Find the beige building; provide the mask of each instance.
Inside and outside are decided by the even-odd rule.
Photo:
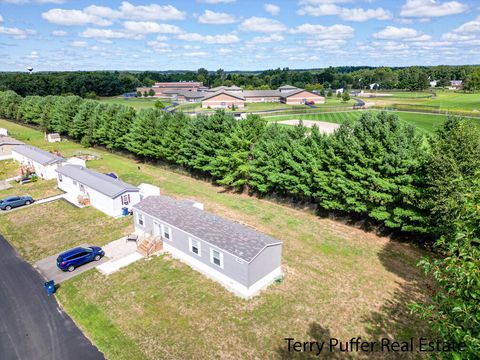
[[[202,103],[202,108],[220,109],[231,108],[234,106],[236,108],[245,108],[245,97],[239,94],[228,92],[222,90],[218,92],[214,93],[203,98]]]
[[[288,105],[302,105],[307,104],[312,102],[315,104],[322,104],[326,102],[324,97],[309,91],[301,89],[296,89],[298,90],[291,91],[287,93],[282,94],[282,102]]]

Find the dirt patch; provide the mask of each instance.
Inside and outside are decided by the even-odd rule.
[[[310,128],[316,125],[322,133],[329,134],[333,133],[336,129],[338,129],[340,125],[338,124],[320,121],[302,120],[303,126]],[[280,124],[290,125],[295,126],[299,124],[301,120],[296,119],[292,119],[290,120],[286,120],[277,122]]]

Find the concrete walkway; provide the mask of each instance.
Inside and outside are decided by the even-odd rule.
[[[143,256],[137,252],[137,244],[133,241],[126,241],[126,237],[113,241],[103,247],[105,253],[111,260],[96,267],[101,273],[105,275],[109,275],[132,263],[137,261],[143,258]]]

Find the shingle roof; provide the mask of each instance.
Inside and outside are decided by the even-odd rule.
[[[307,90],[302,89],[298,89],[296,90],[295,90],[285,93],[282,94],[282,97],[286,98],[291,96],[294,95],[298,94],[302,92],[307,92],[312,94],[323,98],[321,95],[317,94]]]
[[[289,85],[284,85],[280,87],[279,86],[278,90],[285,90],[290,89],[294,90],[299,88]]]
[[[220,86],[209,89],[208,91],[213,92],[222,91],[220,90],[231,91],[238,91],[243,90],[239,87],[234,85],[232,86]]]
[[[249,262],[268,245],[277,245],[282,243],[279,240],[259,232],[247,226],[226,219],[199,209],[192,206],[187,203],[165,196],[148,196],[139,203],[132,207],[145,213],[180,229],[244,260]]]
[[[7,136],[0,136],[0,145],[23,145],[24,143],[11,137]]]
[[[211,94],[204,97],[203,100],[206,100],[222,94],[225,94],[229,96],[237,98],[241,100],[245,100],[245,98],[241,95],[234,93],[229,92],[222,90]]]
[[[64,162],[67,160],[62,157],[58,156],[36,147],[29,145],[19,145],[12,150],[42,165],[47,165]]]
[[[112,177],[95,171],[79,165],[69,164],[56,169],[57,172],[78,182],[111,198],[114,198],[128,191],[131,192],[139,192],[138,188],[134,186],[117,179],[112,178]]]
[[[269,97],[278,97],[282,96],[282,93],[278,90],[244,90],[242,95],[245,97],[262,97],[260,96]]]

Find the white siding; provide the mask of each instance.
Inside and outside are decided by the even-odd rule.
[[[45,166],[30,159],[17,152],[13,149],[12,154],[13,159],[17,161],[21,164],[27,166],[33,167],[37,175],[43,179],[48,180],[55,179],[57,174],[55,170],[56,170],[59,165],[58,163],[50,165]]]

